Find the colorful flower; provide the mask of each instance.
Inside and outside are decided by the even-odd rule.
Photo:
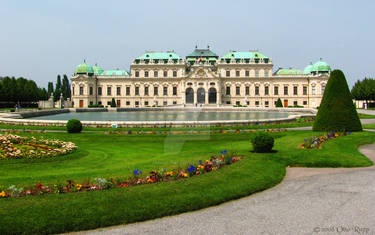
[[[0,197],[5,197],[6,195],[4,191],[3,190],[0,194]]]

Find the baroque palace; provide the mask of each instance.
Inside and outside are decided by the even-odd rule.
[[[125,108],[167,106],[236,106],[261,107],[275,107],[276,102],[280,97],[284,106],[299,106],[315,108],[320,105],[322,97],[331,69],[327,63],[321,60],[307,66],[303,71],[293,68],[281,68],[274,72],[272,59],[257,51],[231,51],[222,57],[220,57],[209,49],[196,49],[184,58],[172,51],[162,52],[147,52],[132,61],[129,72],[125,70],[104,70],[96,65],[92,67],[85,62],[77,66],[71,79],[73,108],[88,107],[92,105],[101,105],[109,107],[113,98],[117,106]]]

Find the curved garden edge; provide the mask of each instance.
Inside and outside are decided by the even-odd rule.
[[[243,197],[273,187],[283,180],[286,170],[286,159],[259,155],[255,157],[247,157],[238,164],[231,165],[215,172],[196,177],[191,179],[123,189],[116,189],[105,191],[97,191],[86,193],[67,194],[18,198],[8,198],[0,201],[0,207],[4,209],[0,211],[0,233],[4,234],[13,233],[39,234],[87,230],[96,228],[142,221],[200,209]],[[356,148],[362,144],[369,144],[368,140],[363,138],[352,146]],[[347,143],[350,139],[342,142]]]

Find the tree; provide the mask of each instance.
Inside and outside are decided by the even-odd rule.
[[[117,107],[116,103],[114,98],[112,98],[111,105],[109,106],[113,107]]]
[[[280,98],[279,97],[276,103],[276,107],[283,107],[283,106],[282,102]]]
[[[55,88],[54,96],[54,100],[55,102],[60,99],[60,96],[62,92],[62,89],[61,76],[59,75],[58,74]]]
[[[313,126],[313,131],[362,131],[362,127],[355,107],[352,101],[352,96],[349,90],[347,82],[344,73],[340,70],[335,70],[331,72],[330,77],[326,86],[324,94],[317,114]]]
[[[70,87],[69,80],[66,74],[63,75],[62,86],[62,91],[64,99],[65,101],[67,98],[71,98],[71,91]]]
[[[48,99],[54,91],[54,89],[53,82],[48,82],[48,91],[47,89],[48,95]]]
[[[363,80],[358,80],[353,87],[351,91],[351,93],[354,99],[357,100],[363,100],[368,106],[368,102],[371,101],[375,100],[375,80],[370,78],[366,78]]]

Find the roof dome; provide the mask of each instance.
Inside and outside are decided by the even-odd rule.
[[[92,67],[95,75],[101,75],[104,71],[102,68],[96,65]]]
[[[326,62],[322,61],[322,59],[319,60],[319,61],[314,64],[311,71],[314,72],[327,72],[331,71],[331,67]]]
[[[76,67],[75,72],[77,74],[94,74],[94,72],[93,67],[89,65],[84,61],[84,62]]]
[[[276,72],[276,75],[301,75],[302,73],[302,71],[298,69],[291,68],[287,69],[281,68]]]
[[[311,62],[309,65],[304,68],[303,73],[304,74],[310,74],[313,68],[313,66]]]

